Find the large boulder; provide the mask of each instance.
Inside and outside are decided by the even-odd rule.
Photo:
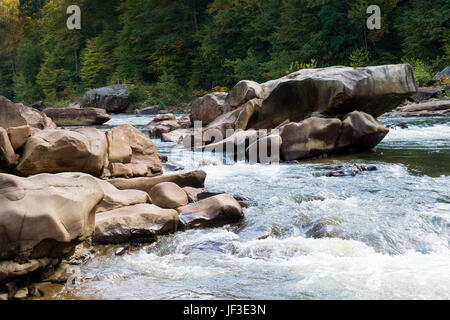
[[[22,175],[27,176],[42,173],[77,172],[82,172],[91,174],[99,177],[102,173],[105,160],[104,148],[100,145],[101,141],[93,141],[87,136],[79,132],[64,130],[45,130],[37,133],[28,139],[24,147],[23,153],[19,163],[15,170]],[[101,136],[102,132],[97,134]],[[92,128],[89,130],[97,130]]]
[[[187,186],[200,188],[204,187],[204,182],[206,178],[206,173],[202,170],[196,170],[191,172],[181,173],[176,173],[153,177],[146,177],[127,179],[120,178],[108,180],[108,182],[112,184],[117,188],[121,190],[132,189],[142,190],[143,191],[148,192],[156,185],[163,182],[172,182],[176,184],[182,188]]]
[[[89,150],[91,155],[86,161],[86,166],[93,168],[95,173],[100,172],[109,165],[108,154],[108,142],[105,133],[100,131],[95,128],[89,127],[83,127],[73,131],[81,134],[86,137],[89,141]]]
[[[435,98],[438,98],[438,96],[445,93],[446,88],[444,87],[421,87],[420,89],[419,87],[417,93],[409,98],[409,100],[410,100],[417,103]]]
[[[185,192],[176,184],[172,182],[163,182],[156,185],[150,190],[149,194],[152,200],[152,203],[162,208],[172,209],[183,206],[188,204],[189,200]]]
[[[335,147],[336,141],[339,136],[342,124],[340,120],[335,118],[325,119],[315,117],[311,117],[299,123],[290,123],[284,126],[280,130],[280,135],[282,139],[281,153],[284,160],[288,161],[309,158],[326,153],[332,153]]]
[[[17,164],[17,157],[15,153],[14,149],[9,139],[7,132],[4,128],[0,127],[0,168],[3,161],[4,164],[5,162],[6,167],[10,168],[14,168]]]
[[[47,108],[42,111],[55,122],[59,126],[79,126],[100,125],[110,120],[112,118],[107,114],[105,109],[95,108]]]
[[[124,111],[128,108],[130,104],[130,100],[128,92],[128,87],[125,85],[117,85],[113,86],[110,86],[99,88],[86,92],[81,102],[80,106],[83,108],[89,107],[105,109],[107,113],[119,113]]]
[[[365,151],[373,148],[382,141],[389,131],[383,124],[370,115],[363,112],[355,111],[348,114],[342,122],[341,134],[336,145],[336,151],[339,152],[345,151],[345,152],[354,150],[359,151]]]
[[[397,64],[359,68],[343,67],[332,67],[317,69],[303,69],[276,80],[261,84],[267,95],[258,113],[252,117],[249,127],[256,129],[263,128],[269,129],[275,127],[286,120],[294,121],[300,121],[316,113],[329,117],[346,114],[355,110],[363,111],[376,117],[393,109],[409,97],[417,92],[417,88],[411,66],[407,64]]]
[[[0,174],[0,232],[0,260],[13,259],[20,256],[21,258],[64,257],[70,254],[76,245],[90,237],[94,230],[95,211],[98,203],[102,200],[104,195],[95,178],[87,176],[62,176],[47,174],[36,175],[28,178],[23,178],[6,174]]]
[[[252,99],[257,98],[264,98],[264,91],[261,85],[256,82],[247,80],[242,80],[235,85],[226,98],[226,102],[232,107],[238,107]]]
[[[189,205],[178,208],[176,209],[179,213],[179,219],[184,228],[219,226],[241,220],[244,216],[241,205],[230,195],[226,194],[220,194],[197,202]]]
[[[192,103],[191,107],[192,121],[202,121],[202,125],[206,126],[219,116],[229,111],[229,104],[225,102],[226,96],[227,98],[227,93],[216,92],[208,94],[197,99]]]
[[[125,207],[97,214],[96,219],[93,241],[101,244],[120,243],[128,241],[141,242],[151,242],[155,241],[158,234],[165,234],[175,232],[178,227],[178,215],[177,211],[169,209],[163,209],[151,204],[139,204],[131,206]]]
[[[57,126],[46,115],[35,109],[23,106],[22,104],[16,104],[4,97],[0,95],[0,127],[7,129],[10,127],[18,127],[28,125],[35,128],[40,129],[53,129]]]
[[[109,163],[120,163],[124,164],[131,169],[133,176],[151,176],[160,175],[162,172],[162,167],[156,147],[150,138],[129,124],[125,124],[116,127],[107,132]]]
[[[26,125],[18,127],[9,127],[7,130],[9,138],[11,142],[11,144],[14,149],[14,150],[18,150],[22,148],[25,144],[28,138],[32,135],[30,126]]]

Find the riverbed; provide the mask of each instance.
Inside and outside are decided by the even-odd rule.
[[[74,289],[63,289],[53,299],[351,299],[450,299],[450,117],[411,118],[380,117],[384,124],[407,121],[408,129],[392,129],[375,151],[361,154],[305,161],[297,163],[264,165],[243,163],[225,164],[220,157],[211,154],[193,153],[175,145],[154,139],[160,154],[183,166],[185,171],[201,169],[207,172],[206,189],[213,191],[221,191],[248,197],[249,208],[244,209],[245,219],[241,224],[210,229],[192,230],[162,237],[154,244],[143,247],[122,256],[115,256],[113,249],[97,255],[81,267],[81,283]],[[350,163],[376,165],[377,171],[367,171],[353,177],[333,177],[319,176],[340,165]],[[113,115],[111,120],[102,128],[128,123],[140,128],[151,120],[153,116]]]

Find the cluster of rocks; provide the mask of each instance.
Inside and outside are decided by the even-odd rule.
[[[202,121],[201,146],[195,145],[193,129],[175,128],[168,124],[158,128],[157,123],[151,123],[153,134],[158,137],[159,130],[163,129],[165,137],[173,136],[172,141],[184,141],[185,145],[210,151],[216,149],[241,150],[241,155],[248,155],[251,151],[269,148],[272,144],[280,146],[279,153],[269,157],[269,162],[278,159],[289,161],[308,158],[327,154],[370,150],[380,142],[389,131],[375,118],[392,110],[418,91],[411,66],[407,64],[400,64],[360,68],[334,67],[318,69],[304,69],[275,80],[260,84],[253,81],[242,80],[228,93],[211,93],[199,98],[192,103],[190,121]],[[219,133],[225,140],[216,141],[214,132]],[[231,135],[226,135],[229,129],[236,131]],[[241,156],[238,151],[237,158]]]
[[[144,126],[143,131],[148,133],[150,137],[159,138],[165,142],[181,142],[184,137],[185,136],[192,133],[192,129],[193,124],[191,120],[191,116],[187,115],[176,118],[171,112],[166,114],[160,114],[156,116],[151,122]]]

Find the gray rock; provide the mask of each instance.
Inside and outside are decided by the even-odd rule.
[[[116,85],[96,89],[86,92],[80,105],[82,108],[91,107],[105,109],[109,113],[119,113],[125,111],[129,107],[130,103],[130,99],[128,93],[128,86],[124,85]]]

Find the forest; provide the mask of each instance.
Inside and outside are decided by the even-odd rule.
[[[48,103],[74,100],[88,89],[115,84],[129,84],[132,98],[145,104],[176,105],[189,103],[195,97],[213,91],[227,91],[243,78],[261,82],[276,78],[305,67],[321,67],[337,65],[363,66],[406,62],[412,64],[418,84],[423,84],[435,73],[449,64],[450,48],[450,2],[445,0],[246,0],[12,0],[0,0],[0,94],[18,102],[28,104],[42,99]],[[366,26],[367,6],[377,4],[381,9],[381,30],[368,30]],[[67,7],[75,4],[81,8],[81,30],[67,29]]]

